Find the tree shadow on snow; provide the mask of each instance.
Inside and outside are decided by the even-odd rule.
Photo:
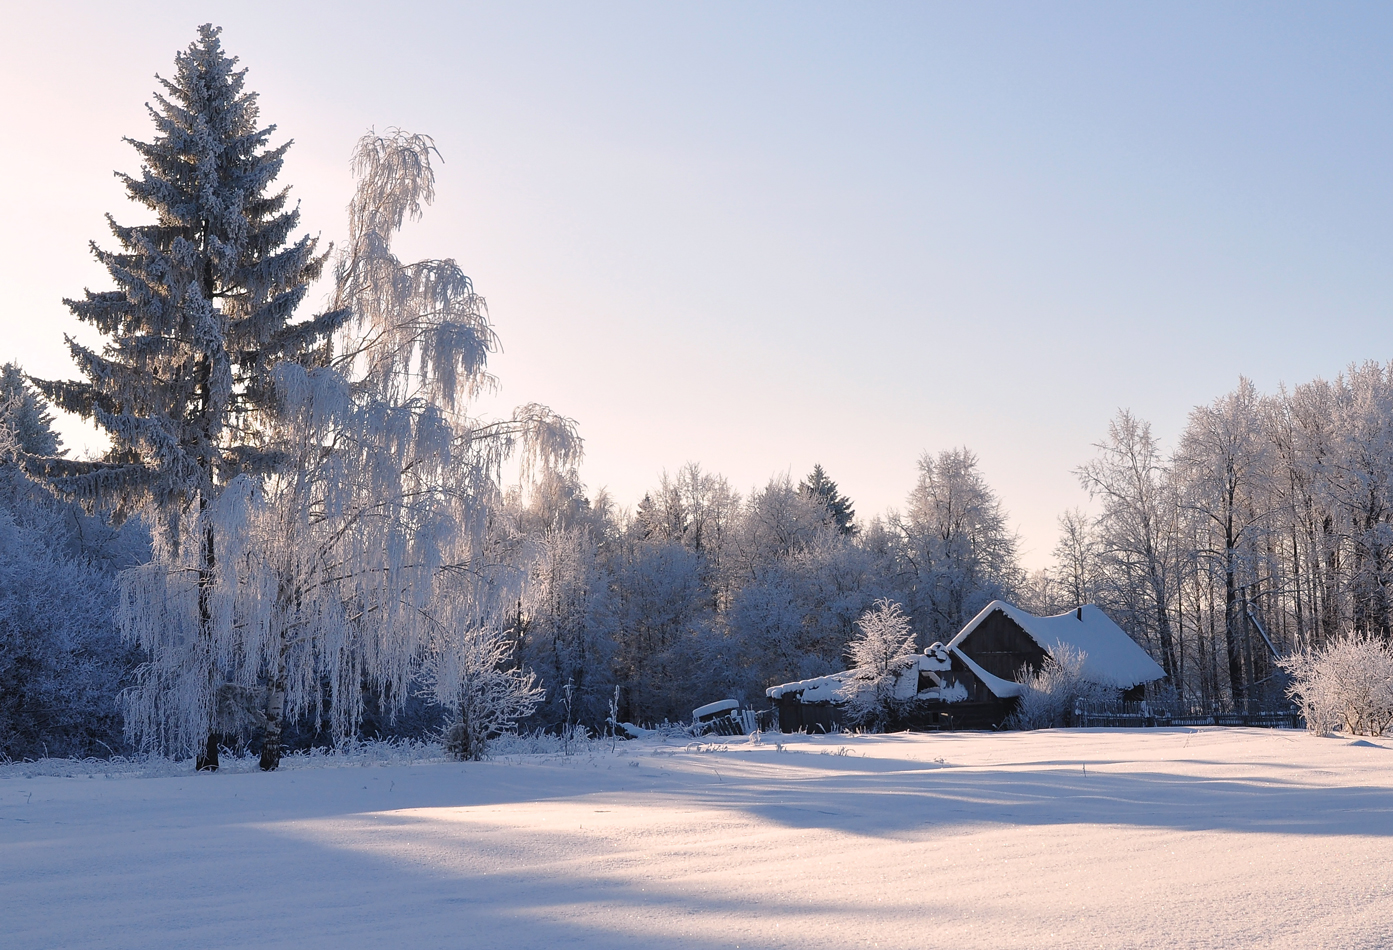
[[[1160,770],[1109,772],[1106,765],[1089,769],[1077,761],[1023,771],[992,767],[825,775],[752,793],[750,789],[707,789],[706,796],[788,826],[824,828],[871,836],[887,836],[951,825],[1009,824],[1026,825],[1108,824],[1193,831],[1319,835],[1351,834],[1393,836],[1393,798],[1388,787],[1315,785],[1293,780],[1197,777]]]

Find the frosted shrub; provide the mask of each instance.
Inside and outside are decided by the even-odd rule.
[[[537,685],[535,675],[529,671],[507,667],[509,643],[500,630],[486,626],[460,632],[441,647],[428,671],[428,681],[433,695],[451,710],[453,716],[444,731],[443,744],[447,753],[459,760],[478,760],[483,758],[490,741],[512,730],[517,722],[530,716],[543,697],[543,690]]]
[[[1034,672],[1024,671],[1019,678],[1024,688],[1015,712],[1010,721],[1013,728],[1026,729],[1048,728],[1068,725],[1073,711],[1078,704],[1106,704],[1116,699],[1116,690],[1085,680],[1082,671],[1087,654],[1066,645],[1061,645],[1053,656],[1048,656],[1039,670]]]
[[[895,688],[899,673],[916,655],[915,636],[900,605],[882,598],[856,622],[860,631],[847,648],[853,663],[851,680],[842,691],[847,698],[847,714],[850,722],[863,728],[884,729],[898,712]]]
[[[119,744],[120,726],[117,697],[127,663],[133,659],[121,643],[112,618],[114,592],[110,577],[83,562],[63,555],[61,529],[52,523],[32,528],[17,524],[10,512],[0,506],[0,760],[55,755],[88,755],[108,753]]]
[[[1393,649],[1383,640],[1361,634],[1347,636],[1316,650],[1306,650],[1278,662],[1293,678],[1287,694],[1300,708],[1310,731],[1322,736],[1341,729],[1350,734],[1380,736],[1393,724]]]

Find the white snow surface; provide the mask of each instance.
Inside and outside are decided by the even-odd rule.
[[[1069,646],[1085,655],[1082,673],[1086,680],[1122,689],[1159,679],[1165,675],[1162,668],[1096,605],[1084,605],[1078,610],[1050,617],[1037,617],[1001,600],[995,600],[982,609],[947,645],[960,657],[967,658],[959,647],[963,640],[994,611],[1000,610],[1017,623],[1046,652],[1054,656],[1061,646]],[[1003,693],[993,689],[997,696],[1017,695],[1019,691]]]
[[[186,764],[146,772],[90,762],[0,766],[0,946],[21,948],[654,948],[1304,948],[1386,948],[1393,933],[1393,739],[1320,738],[1297,732],[1210,728],[741,738],[715,744],[651,737],[631,742],[576,744],[582,754],[514,754],[483,762],[308,762],[295,756],[283,772],[194,774]]]

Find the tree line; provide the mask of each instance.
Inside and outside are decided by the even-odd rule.
[[[321,250],[276,182],[285,155],[214,27],[204,26],[154,100],[152,140],[133,143],[143,167],[121,180],[151,223],[111,226],[116,250],[93,246],[113,285],[66,303],[106,340],[100,351],[68,340],[80,380],[32,380],[8,364],[0,379],[0,752],[11,757],[141,750],[195,756],[200,768],[217,768],[219,749],[251,742],[269,770],[285,749],[362,735],[440,735],[459,756],[476,758],[500,730],[685,720],[695,705],[727,696],[758,704],[766,686],[842,670],[866,649],[867,618],[894,617],[891,652],[948,639],[995,597],[1041,613],[1100,603],[1168,672],[1157,700],[1230,709],[1280,699],[1274,656],[1324,644],[1349,630],[1389,637],[1391,368],[1358,365],[1337,379],[1262,397],[1249,383],[1193,413],[1173,453],[1165,453],[1147,424],[1122,411],[1078,474],[1095,507],[1063,515],[1052,568],[1024,572],[1004,509],[966,447],[922,455],[902,509],[862,518],[821,465],[799,481],[781,474],[744,494],[694,462],[664,475],[631,509],[583,486],[576,423],[536,404],[491,421],[470,414],[496,344],[485,301],[454,259],[399,260],[393,238],[434,200],[433,142],[402,130],[366,134],[353,152],[354,187],[343,246]],[[111,436],[101,459],[71,459],[53,432],[50,404],[92,420]],[[323,276],[332,290],[318,313],[301,313],[310,285]],[[520,461],[521,482],[504,481],[507,460]]]
[[[1163,666],[1178,700],[1207,707],[1235,708],[1281,701],[1282,684],[1275,658],[1304,650],[1322,648],[1347,633],[1389,639],[1393,541],[1393,364],[1354,364],[1332,382],[1320,379],[1264,396],[1245,378],[1233,391],[1193,410],[1173,451],[1166,453],[1145,422],[1124,411],[1114,417],[1094,459],[1077,472],[1098,506],[1093,516],[1077,510],[1062,516],[1054,569],[1031,580],[1035,602],[1049,607],[1093,600],[1106,608]]]

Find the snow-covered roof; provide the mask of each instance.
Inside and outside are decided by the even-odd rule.
[[[800,695],[801,701],[806,703],[819,702],[832,702],[844,698],[842,691],[853,675],[849,670],[827,675],[778,685],[766,689],[766,695],[773,700],[781,699],[785,694]]]
[[[709,716],[739,708],[739,700],[727,699],[713,702],[694,709],[692,713],[694,722]]]
[[[1048,654],[1055,655],[1062,645],[1071,647],[1085,656],[1082,672],[1087,680],[1121,689],[1163,678],[1164,670],[1096,605],[1085,605],[1077,610],[1051,617],[1037,617],[1001,600],[994,600],[981,610],[952,640],[948,645],[997,696],[1019,695],[1019,685],[995,677],[978,667],[960,648],[963,641],[991,614],[999,610],[1018,625]],[[1004,692],[997,688],[998,683],[1003,689],[1014,688],[1014,692]]]
[[[797,696],[805,703],[845,701],[853,690],[856,679],[856,671],[841,671],[823,676],[773,686],[766,689],[766,695],[773,700]],[[941,657],[936,655],[915,655],[903,658],[895,672],[893,694],[896,699],[913,699],[918,691],[919,675],[920,670],[946,670],[950,668],[945,650],[940,650]]]

